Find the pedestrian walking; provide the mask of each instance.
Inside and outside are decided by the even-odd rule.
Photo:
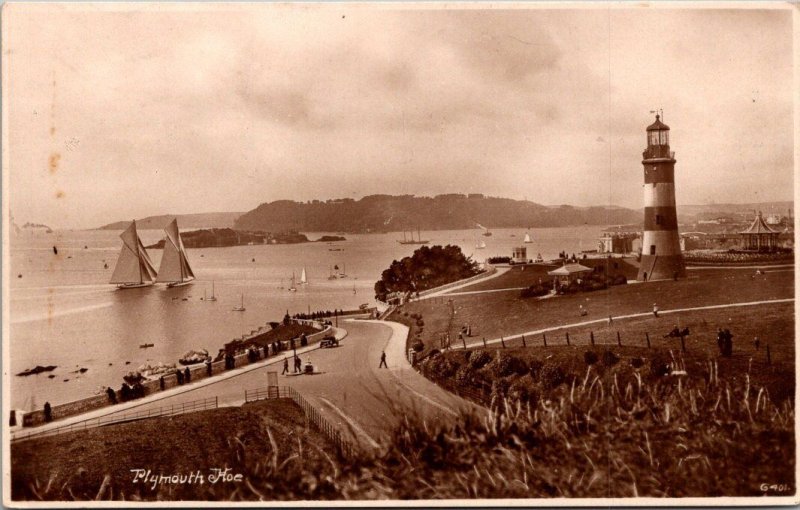
[[[288,359],[286,356],[283,361],[283,371],[281,375],[287,374],[289,372],[289,368]]]
[[[184,372],[184,378],[186,383],[189,383],[191,380],[191,372],[189,367],[186,367],[185,371]]]
[[[380,360],[379,368],[387,368],[388,370],[388,366],[386,362],[386,356],[385,352],[382,352]]]
[[[162,392],[165,388],[165,380],[163,376],[161,376],[159,380],[160,390],[162,390]]]
[[[301,361],[299,357],[295,355],[294,360],[294,373],[299,373],[301,370]]]
[[[45,422],[48,422],[52,421],[52,411],[51,406],[49,402],[45,402],[44,407],[44,416]]]
[[[659,309],[656,303],[653,303],[653,314],[655,318],[658,318],[658,315]]]

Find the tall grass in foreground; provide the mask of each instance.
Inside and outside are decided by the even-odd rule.
[[[272,500],[295,499],[614,497],[657,496],[738,496],[763,494],[761,484],[788,484],[793,494],[795,464],[794,411],[791,401],[773,402],[765,389],[753,387],[747,374],[733,384],[717,379],[715,362],[709,362],[705,377],[694,378],[670,376],[654,379],[633,372],[632,377],[598,376],[590,366],[583,375],[531,401],[496,398],[490,411],[464,414],[447,426],[433,426],[415,417],[404,418],[379,453],[364,453],[349,461],[325,455],[324,460],[311,462],[303,453],[302,439],[290,455],[280,454],[269,433],[263,440],[271,445],[266,456],[255,456],[233,436],[228,440],[236,460],[232,470],[246,474],[244,482],[237,484],[192,486],[192,499]],[[153,493],[139,493],[133,497],[164,500],[187,497],[186,492],[166,486]],[[109,480],[87,497],[130,499],[131,495],[111,490],[114,482]],[[47,483],[31,485],[30,499],[48,499]]]

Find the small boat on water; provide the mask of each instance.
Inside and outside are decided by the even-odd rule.
[[[190,284],[195,278],[186,256],[185,249],[181,239],[177,224],[177,219],[173,219],[164,230],[166,235],[161,262],[156,282],[166,282],[168,287],[176,287]]]
[[[231,310],[233,311],[238,311],[242,312],[246,310],[243,303],[243,293],[241,296],[241,301],[240,305],[236,306]]]
[[[523,241],[525,244],[529,244],[532,243],[531,237],[530,237],[529,233],[526,233]]]
[[[306,269],[307,268],[303,267],[300,278],[300,282],[298,282],[302,285],[306,285],[308,284],[307,279]]]
[[[290,288],[289,286],[288,291],[292,292],[296,292],[297,290],[295,283],[295,275],[293,271],[292,275]]]
[[[145,343],[139,345],[139,348],[145,349],[147,348],[154,347],[154,344],[152,343]]]
[[[137,233],[135,219],[131,224],[119,237],[124,241],[111,278],[110,283],[117,284],[119,289],[127,289],[151,286],[155,283],[157,273]]]
[[[481,240],[475,247],[477,249],[485,249],[487,246],[485,242],[486,241]]]

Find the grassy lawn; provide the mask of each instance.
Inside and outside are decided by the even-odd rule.
[[[228,466],[247,466],[275,457],[281,460],[297,454],[308,467],[328,462],[326,456],[335,457],[335,451],[323,436],[308,428],[302,410],[289,399],[256,402],[239,407],[215,409],[171,417],[157,418],[69,433],[11,444],[12,498],[16,500],[90,500],[96,497],[106,475],[110,477],[110,484],[103,498],[154,499],[157,495],[171,500],[188,499],[214,499],[221,493],[226,500],[231,491],[229,484],[179,485],[163,485],[156,491],[140,482],[134,484],[131,469],[149,469],[155,474],[189,474],[199,470],[207,477],[211,468],[224,468]],[[301,498],[302,486],[283,488],[274,499]]]
[[[511,266],[507,272],[495,278],[485,281],[480,281],[472,285],[453,291],[454,293],[490,290],[495,289],[528,287],[552,279],[546,273],[558,268],[562,264],[551,264],[543,263],[521,266],[517,265]],[[594,259],[578,260],[578,263],[588,267],[604,266],[606,273],[612,275],[623,274],[630,280],[635,280],[638,270],[634,259],[612,258],[614,259]]]
[[[532,298],[524,299],[515,291],[434,298],[405,304],[391,316],[390,320],[413,313],[421,314],[425,323],[422,337],[426,351],[441,347],[440,340],[449,330],[453,343],[457,342],[458,332],[462,324],[470,324],[475,339],[515,335],[527,331],[627,314],[651,312],[654,301],[663,310],[787,298],[794,298],[793,271],[771,272],[753,278],[753,271],[737,269],[689,271],[689,278],[683,280],[628,284],[599,291],[541,299]],[[504,275],[486,283],[502,289]],[[671,329],[674,317],[664,316],[668,326],[662,329]],[[578,308],[582,305],[588,312],[586,316],[580,316]],[[738,308],[730,313],[740,313]]]

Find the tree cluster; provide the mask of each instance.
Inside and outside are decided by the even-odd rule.
[[[409,257],[405,257],[399,261],[394,260],[388,269],[383,271],[381,278],[375,285],[376,300],[387,301],[387,295],[395,292],[406,293],[415,293],[473,276],[479,272],[476,263],[462,253],[460,247],[449,245],[443,247],[437,246],[423,246],[418,249]]]

